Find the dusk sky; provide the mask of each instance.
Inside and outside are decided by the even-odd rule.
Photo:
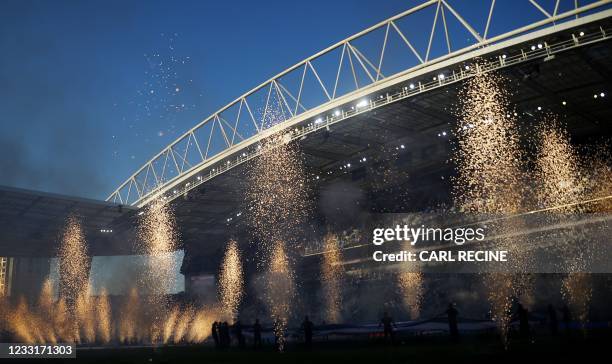
[[[4,185],[93,198],[103,199],[141,165],[186,130],[241,94],[302,59],[367,27],[409,8],[419,1],[311,0],[307,2],[281,1],[179,1],[4,1],[0,2],[0,185]],[[484,1],[482,9],[487,12],[489,1]],[[549,7],[555,1],[539,1]],[[538,14],[532,7],[529,14]],[[513,2],[506,2],[509,10]]]

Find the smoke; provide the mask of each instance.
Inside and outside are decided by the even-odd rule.
[[[84,117],[73,117],[84,122],[69,126],[60,124],[50,130],[46,128],[40,129],[36,126],[32,126],[28,132],[20,135],[18,129],[0,131],[0,184],[15,187],[94,198],[100,198],[112,188],[102,177],[96,161],[100,149],[96,146],[99,135],[95,135],[95,131],[85,125]],[[11,125],[13,122],[7,121],[5,125]]]
[[[100,122],[102,118],[94,108],[99,106],[86,104],[95,102],[96,89],[91,78],[85,79],[84,75],[69,67],[65,62],[70,61],[83,67],[87,60],[83,55],[76,55],[65,48],[66,40],[40,29],[42,19],[46,19],[50,16],[30,7],[26,9],[4,9],[15,14],[4,17],[0,25],[0,50],[11,57],[0,57],[0,126],[0,184],[23,188],[88,197],[103,197],[112,187],[98,171],[106,158],[102,145],[104,124]]]

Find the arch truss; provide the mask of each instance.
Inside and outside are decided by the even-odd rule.
[[[492,0],[488,1],[428,0],[339,42],[301,61],[240,96],[193,127],[148,161],[108,196],[107,200],[117,203],[141,206],[177,183],[218,163],[224,158],[240,153],[262,137],[300,120],[312,119],[314,123],[320,122],[321,112],[348,100],[360,91],[440,62],[538,30],[577,20],[582,17],[609,9],[612,0],[589,1],[567,0]],[[211,169],[210,176],[218,171]]]

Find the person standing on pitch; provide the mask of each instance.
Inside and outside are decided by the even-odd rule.
[[[382,318],[380,323],[379,324],[379,328],[382,324],[384,332],[384,339],[386,343],[388,341],[393,342],[394,337],[393,326],[395,325],[393,319],[389,316],[387,312],[385,311]]]
[[[310,321],[308,316],[305,316],[305,318],[303,322],[301,327],[304,332],[305,345],[308,350],[312,347],[312,343],[313,331],[314,324]]]
[[[253,339],[254,349],[258,349],[262,347],[262,342],[261,335],[262,327],[260,323],[258,318],[257,317],[253,326],[253,332],[254,336]]]

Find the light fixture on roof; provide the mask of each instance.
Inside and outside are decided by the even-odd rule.
[[[562,105],[566,106],[565,105],[567,104],[566,101],[562,101]]]
[[[356,105],[357,108],[361,108],[366,106],[368,105],[368,101],[366,99],[362,99],[364,100],[359,101]]]
[[[466,65],[465,68],[466,70],[470,70],[470,66],[468,65]]]
[[[541,43],[540,42],[537,46],[538,49],[541,49],[543,47]]]
[[[531,48],[532,51],[536,49],[536,46],[534,45],[532,45]]]
[[[605,95],[604,91],[603,93],[602,91],[600,94],[600,97],[604,97]]]
[[[315,120],[315,124],[319,124],[323,122],[322,118],[318,118]]]
[[[334,113],[335,116],[338,116],[342,113],[338,110],[336,110]]]
[[[416,86],[412,83],[409,85],[410,89],[414,89],[415,87]]]
[[[502,59],[506,59],[507,56],[504,54],[502,55]]]
[[[582,31],[578,34],[581,36],[584,36],[585,33]]]
[[[537,109],[539,111],[543,110],[542,109],[541,106],[538,106]]]

